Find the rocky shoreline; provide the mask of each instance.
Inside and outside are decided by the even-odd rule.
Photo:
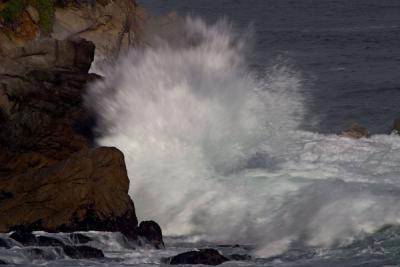
[[[2,66],[0,73],[2,121],[0,125],[1,162],[0,187],[0,232],[8,232],[22,227],[31,231],[66,232],[95,230],[102,231],[119,231],[132,240],[137,239],[138,222],[136,217],[133,203],[128,194],[129,184],[123,154],[115,148],[93,147],[90,131],[83,131],[88,115],[83,106],[82,96],[87,83],[98,77],[87,72],[93,60],[95,46],[90,42],[82,40],[77,41],[48,39],[28,43],[24,46],[12,49],[1,57]]]
[[[54,28],[50,35],[45,35],[27,6],[19,21],[15,21],[11,26],[0,19],[3,26],[0,32],[0,161],[0,232],[5,233],[13,231],[20,236],[30,236],[32,231],[60,232],[99,231],[120,232],[128,239],[140,245],[144,240],[158,248],[163,248],[161,228],[154,222],[143,222],[139,227],[133,202],[129,195],[129,181],[122,152],[113,147],[96,147],[93,140],[93,123],[89,114],[84,107],[83,96],[88,83],[100,78],[100,76],[88,73],[95,57],[95,48],[104,49],[103,30],[95,34],[95,29],[91,27],[91,38],[82,39],[74,32],[60,36],[67,31],[65,27],[61,30],[56,27],[62,17],[61,12],[65,16],[97,10],[102,10],[101,15],[97,15],[91,20],[100,19],[106,12],[113,13],[121,5],[122,1],[110,1],[90,7],[86,4],[64,1],[63,8],[58,8],[59,0],[56,4]],[[29,15],[35,34],[27,36],[25,31],[27,27],[24,17]],[[123,23],[114,16],[109,21],[115,31]],[[2,1],[0,9],[3,13],[12,1]],[[109,42],[118,41],[119,35],[109,37]],[[133,10],[127,10],[126,17],[133,14]],[[130,29],[126,29],[122,34],[129,33]],[[134,1],[127,1],[134,6]]]

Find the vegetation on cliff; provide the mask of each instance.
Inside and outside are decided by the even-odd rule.
[[[28,5],[30,5],[36,9],[38,13],[39,17],[39,25],[41,29],[44,33],[48,33],[51,31],[54,19],[54,4],[52,0],[10,0],[5,3],[4,8],[0,11],[0,16],[4,24],[10,26],[15,26],[20,20],[23,13]]]

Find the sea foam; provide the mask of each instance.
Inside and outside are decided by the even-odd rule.
[[[354,140],[344,137],[307,132],[299,129],[307,104],[301,74],[289,65],[272,59],[262,76],[251,71],[245,56],[249,49],[247,36],[236,33],[228,22],[222,21],[210,26],[199,19],[187,18],[171,36],[180,36],[179,42],[161,37],[146,47],[132,49],[115,65],[105,70],[106,78],[90,86],[86,99],[87,106],[97,117],[98,144],[117,147],[124,152],[131,183],[130,193],[134,201],[140,219],[153,219],[159,222],[167,235],[197,235],[210,241],[251,243],[258,245],[258,254],[265,256],[275,254],[289,247],[298,245],[329,246],[348,241],[363,233],[373,231],[387,223],[398,223],[400,216],[399,195],[400,167],[400,142],[397,136],[374,136],[369,139]]]

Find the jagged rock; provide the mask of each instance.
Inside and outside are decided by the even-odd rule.
[[[86,231],[90,230],[109,231],[119,231],[128,237],[133,239],[137,238],[137,221],[133,203],[128,194],[129,184],[123,154],[115,148],[103,147],[91,150],[84,150],[74,154],[68,159],[44,168],[30,170],[20,175],[0,180],[0,190],[12,193],[13,197],[0,202],[0,232],[8,232],[16,225],[25,225],[35,230],[42,230],[50,232]]]
[[[85,244],[93,240],[93,239],[85,235],[78,233],[74,233],[70,234],[70,237],[72,241],[76,244]]]
[[[117,0],[110,1],[104,0],[94,5],[83,4],[78,7],[74,6],[64,5],[64,8],[56,8],[54,25],[52,35],[55,39],[66,39],[72,37],[78,36],[95,43],[99,53],[104,56],[111,53],[118,53],[122,48],[135,44],[138,33],[138,21],[137,17],[144,12],[137,8],[135,1]]]
[[[75,259],[92,258],[103,258],[104,256],[103,252],[101,250],[88,246],[65,246],[64,249],[65,254],[70,257]]]
[[[138,236],[145,238],[147,242],[154,246],[156,249],[160,249],[165,247],[163,240],[162,232],[161,228],[156,222],[152,221],[142,221],[139,226],[138,229]]]
[[[37,241],[37,246],[61,246],[61,247],[65,245],[63,242],[56,238],[54,238],[46,236],[38,236],[36,237]]]
[[[43,40],[28,44],[24,47],[10,49],[6,55],[0,57],[0,109],[2,116],[0,123],[0,176],[4,173],[19,173],[32,168],[41,168],[67,158],[71,154],[89,146],[91,141],[80,130],[90,115],[84,110],[82,96],[86,83],[96,78],[87,73],[94,56],[94,47],[92,43],[82,40],[70,41]]]
[[[229,260],[224,256],[217,251],[218,250],[210,249],[201,249],[198,251],[191,251],[179,254],[170,258],[169,263],[173,265],[186,264],[195,264],[214,265],[218,265]]]
[[[106,58],[117,56],[121,50],[137,42],[138,37],[140,33],[138,24],[143,20],[139,18],[144,16],[144,11],[138,8],[134,0],[81,0],[77,1],[73,0],[59,0],[53,1],[54,5],[47,12],[51,12],[52,18],[49,25],[44,28],[40,21],[40,13],[36,8],[29,5],[25,7],[17,23],[18,27],[5,27],[0,24],[0,54],[7,52],[2,51],[17,46],[25,46],[27,42],[40,39],[44,36],[51,37],[58,40],[80,37],[93,42],[96,46],[99,54]]]
[[[357,139],[370,136],[367,128],[357,123],[353,123],[350,128],[342,132],[342,136],[350,137],[353,138]]]

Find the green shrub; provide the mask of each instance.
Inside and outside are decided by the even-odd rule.
[[[0,13],[0,15],[5,22],[6,23],[14,23],[16,20],[20,18],[23,12],[26,5],[26,1],[24,0],[11,0],[6,3],[4,8]]]
[[[54,11],[53,0],[9,0],[6,4],[4,8],[0,13],[0,15],[3,19],[5,23],[10,24],[17,22],[22,15],[25,8],[28,4],[32,5],[38,12],[39,16],[39,25],[42,31],[46,33],[51,32],[54,19]]]
[[[39,15],[39,25],[42,31],[46,33],[50,33],[52,29],[54,18],[54,10],[53,1],[51,0],[30,0],[30,4],[38,11]]]

